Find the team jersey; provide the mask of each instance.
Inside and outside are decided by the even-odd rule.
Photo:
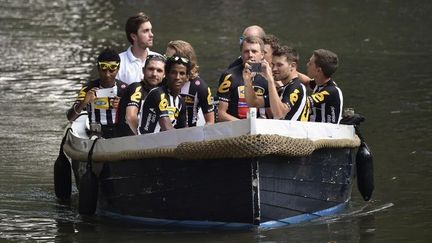
[[[120,101],[117,119],[118,123],[122,123],[126,122],[126,113],[127,107],[132,106],[137,107],[139,111],[142,101],[146,97],[150,90],[150,89],[146,88],[143,82],[142,81],[140,82],[136,82],[129,85],[123,97]]]
[[[139,112],[142,102],[150,91],[144,84],[142,80],[141,82],[135,82],[129,85],[124,95],[120,101],[118,110],[117,115],[117,125],[118,123],[117,131],[117,136],[123,136],[134,135],[128,124],[126,120],[126,113],[127,107],[133,106],[138,108]]]
[[[230,69],[223,73],[219,81],[217,96],[219,101],[227,102],[228,106],[227,113],[231,115],[240,119],[246,119],[249,108],[246,102],[245,94],[245,90],[243,78],[242,73],[243,69],[243,65],[239,65]],[[254,77],[253,82],[253,87],[257,96],[263,96],[266,102],[265,107],[269,107],[268,99],[265,97],[268,97],[268,90],[267,81],[259,74]],[[257,113],[257,117],[262,117],[264,112],[260,109]]]
[[[286,115],[284,119],[287,120],[308,121],[309,117],[309,111],[307,102],[306,87],[302,84],[298,78],[295,78],[287,84],[281,87],[278,91],[282,102],[286,104],[290,109]]]
[[[141,107],[138,131],[139,134],[154,133],[160,131],[159,119],[163,117],[169,117],[174,128],[180,128],[187,127],[186,107],[183,100],[181,99],[180,95],[176,96],[172,96],[168,89],[165,87],[159,87],[151,90],[148,94],[143,103]]]
[[[117,110],[111,107],[111,102],[113,97],[97,97],[94,103],[89,103],[85,109],[86,109],[90,123],[94,122],[103,125],[112,125],[116,123],[116,114]],[[98,80],[91,81],[85,84],[81,89],[75,102],[75,105],[77,105],[84,101],[87,92],[93,88],[97,87],[101,89],[103,88],[100,84],[100,79],[96,79]],[[116,84],[112,88],[112,95],[122,97],[127,89],[127,84],[119,80],[115,80]]]
[[[343,102],[343,98],[342,91],[338,88],[336,84],[333,80],[329,80],[328,82],[322,85],[315,87],[311,96],[308,96],[309,101],[311,106],[312,112],[310,116],[310,121],[319,122],[335,123],[339,123],[342,117]]]
[[[181,95],[185,103],[187,111],[188,125],[189,127],[196,126],[198,118],[200,108],[204,114],[206,114],[214,111],[213,100],[212,96],[211,91],[206,82],[198,76],[198,77],[192,80],[187,81],[182,88],[180,96]]]

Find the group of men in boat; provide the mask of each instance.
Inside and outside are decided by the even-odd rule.
[[[307,75],[298,72],[299,55],[294,48],[284,45],[280,45],[278,39],[272,35],[266,35],[262,28],[255,25],[247,27],[240,38],[240,57],[231,64],[221,75],[217,91],[217,109],[215,109],[212,93],[208,85],[199,75],[199,67],[194,49],[188,42],[180,40],[169,41],[164,55],[149,50],[153,45],[152,25],[149,17],[141,12],[129,18],[126,24],[126,36],[131,45],[127,50],[119,54],[108,48],[101,52],[97,59],[98,79],[87,83],[80,90],[77,99],[67,113],[67,118],[71,121],[77,118],[83,110],[87,111],[90,123],[89,132],[106,138],[151,133],[177,128],[197,126],[199,111],[201,110],[206,124],[247,118],[249,107],[258,107],[257,117],[303,121],[340,123],[343,101],[342,93],[331,77],[338,67],[338,56],[331,51],[320,49],[314,51],[307,64]]]

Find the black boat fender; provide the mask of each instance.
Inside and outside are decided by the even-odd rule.
[[[69,200],[71,196],[72,184],[71,168],[71,164],[69,160],[64,153],[63,146],[65,143],[67,135],[71,128],[68,128],[62,140],[58,156],[54,164],[54,185],[55,193],[56,197],[62,200]]]
[[[372,195],[374,188],[374,178],[373,161],[373,157],[371,152],[365,141],[364,142],[363,138],[361,144],[357,152],[356,159],[357,179],[357,183],[358,189],[362,196],[365,201],[369,201]]]
[[[93,150],[98,139],[97,137],[93,143],[88,155],[87,165],[86,166],[86,171],[80,180],[79,187],[79,205],[78,210],[80,214],[87,215],[92,215],[95,213],[97,204],[98,194],[98,179],[96,175],[92,169],[92,158]]]
[[[359,130],[360,123],[364,122],[365,118],[361,115],[356,113],[355,114],[353,109],[349,108],[343,113],[346,113],[340,123],[343,124],[354,125],[356,134],[357,134],[361,141],[361,143],[358,149],[356,156],[357,183],[358,189],[362,196],[365,201],[369,201],[372,195],[374,188],[374,178],[373,161],[373,157],[371,152]]]

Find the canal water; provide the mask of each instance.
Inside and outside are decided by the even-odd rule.
[[[124,0],[117,1],[103,0],[0,0],[0,241],[67,242],[429,242],[432,237],[432,144],[429,140],[432,136],[432,60],[432,4],[428,1],[339,1],[335,0],[323,1],[194,0],[174,1]],[[62,205],[56,200],[53,189],[53,164],[57,156],[62,133],[67,123],[65,113],[72,103],[82,83],[95,77],[94,63],[98,52],[109,45],[122,52],[128,45],[123,28],[126,18],[138,11],[143,11],[150,15],[155,36],[153,51],[164,52],[166,43],[174,39],[182,39],[192,43],[196,50],[203,78],[207,80],[214,91],[220,74],[229,63],[239,55],[238,39],[245,26],[255,24],[263,26],[267,32],[278,36],[282,42],[294,46],[301,55],[300,70],[304,72],[306,62],[314,49],[323,48],[332,50],[340,56],[340,66],[334,78],[344,93],[345,107],[352,107],[367,118],[361,129],[375,157],[375,178],[376,188],[371,202],[364,202],[355,187],[349,208],[341,215],[278,230],[237,232],[215,231],[199,231],[151,228],[96,216],[84,218],[77,213],[77,191],[74,187],[71,205]]]

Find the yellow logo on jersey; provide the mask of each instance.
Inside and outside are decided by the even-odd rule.
[[[83,101],[85,99],[86,93],[85,89],[87,89],[87,86],[85,86],[81,88],[78,95],[77,100],[79,101]]]
[[[179,115],[179,112],[177,108],[172,106],[168,106],[170,107],[167,107],[168,114],[171,121],[175,120]]]
[[[209,87],[208,88],[208,92],[207,101],[209,105],[212,105],[213,103],[211,91]]]
[[[311,96],[315,103],[319,103],[323,101],[324,101],[325,97],[326,96],[331,95],[326,91],[322,91],[317,93],[311,95]]]
[[[161,98],[160,96],[161,101],[159,103],[159,110],[162,111],[166,111],[168,107],[168,101],[165,97],[165,94],[161,94]]]
[[[131,96],[130,99],[135,102],[138,103],[141,101],[142,95],[141,90],[141,86],[140,86],[136,88],[134,92]]]
[[[243,86],[238,86],[238,97],[241,98],[245,98],[245,87]]]
[[[290,95],[290,103],[292,106],[296,103],[298,99],[298,94],[301,92],[297,89],[295,89]]]
[[[255,92],[257,96],[263,96],[264,94],[265,89],[261,87],[257,86],[253,86]]]
[[[306,99],[306,103],[304,107],[300,117],[300,121],[307,121],[305,122],[309,121],[310,114],[311,112],[310,103],[309,99]]]
[[[185,103],[190,105],[191,103],[193,106],[194,102],[194,99],[193,98],[189,96],[185,96],[184,99],[184,101]]]
[[[226,76],[225,77],[223,81],[219,86],[218,91],[220,93],[225,93],[229,91],[231,85],[231,81],[228,79],[233,75],[231,74],[230,74]]]
[[[257,86],[253,86],[255,93],[258,96],[263,96],[264,94],[264,90],[265,92],[264,88]],[[238,86],[238,94],[239,98],[245,98],[245,87],[243,86]]]
[[[94,108],[97,109],[102,109],[106,110],[110,108],[109,98],[107,97],[100,97],[102,98],[97,98],[94,102]]]

